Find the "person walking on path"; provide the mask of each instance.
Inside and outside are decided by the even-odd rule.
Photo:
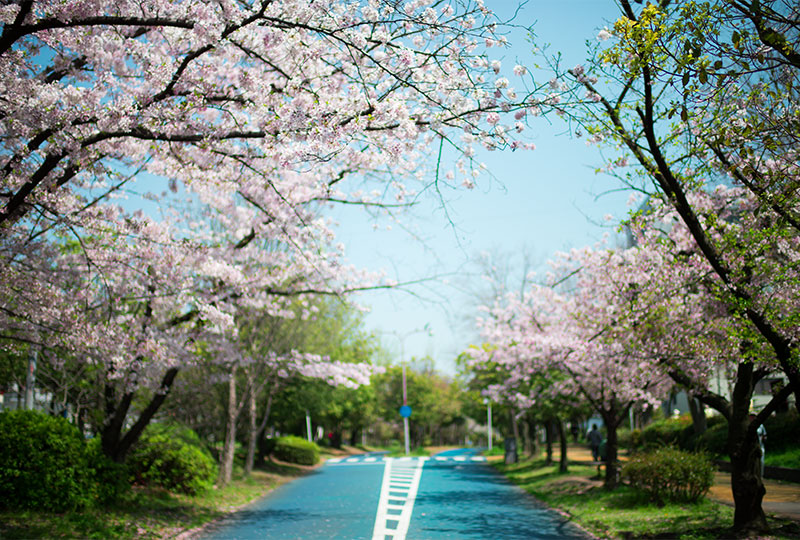
[[[601,443],[603,438],[601,432],[597,429],[597,425],[593,423],[591,430],[588,432],[587,437],[594,461],[598,461],[599,457],[599,451]]]
[[[764,476],[765,462],[765,442],[767,437],[766,430],[762,423],[757,430],[757,436],[760,449],[760,469],[762,480]]]

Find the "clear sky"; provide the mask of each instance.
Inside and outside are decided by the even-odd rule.
[[[440,371],[455,372],[454,357],[477,339],[471,323],[476,315],[474,293],[486,287],[471,260],[486,252],[513,254],[528,253],[541,268],[554,252],[597,242],[607,233],[614,234],[615,228],[603,219],[608,213],[619,219],[626,214],[629,192],[602,194],[619,187],[614,179],[594,173],[603,161],[598,149],[565,134],[566,125],[533,118],[527,134],[537,147],[535,151],[483,152],[477,161],[485,162],[494,177],[482,176],[472,192],[465,189],[445,193],[446,205],[443,209],[434,198],[424,197],[413,215],[404,219],[412,234],[394,226],[388,231],[384,220],[375,231],[364,217],[346,209],[335,214],[341,225],[338,231],[352,263],[375,270],[385,269],[389,276],[402,282],[434,276],[447,276],[413,288],[413,294],[401,291],[360,293],[354,300],[371,310],[366,317],[367,329],[383,336],[383,344],[399,358],[402,349],[406,358],[431,355]],[[594,40],[600,28],[610,25],[619,13],[612,0],[529,0],[521,9],[515,23],[534,26],[537,44],[550,43],[549,52],[561,51],[567,68],[583,62],[586,40]],[[523,31],[509,36],[512,48],[494,52],[509,70],[516,63],[531,65],[531,47]],[[510,0],[487,0],[485,4],[502,18],[509,17],[517,3]],[[428,325],[433,335],[423,329]]]

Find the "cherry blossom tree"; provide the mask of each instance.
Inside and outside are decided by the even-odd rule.
[[[25,1],[0,7],[0,59],[4,100],[0,103],[3,144],[0,186],[1,323],[6,344],[29,343],[103,365],[105,393],[103,449],[119,461],[166,397],[181,367],[195,364],[201,345],[234,356],[236,310],[255,307],[277,316],[286,313],[286,299],[315,293],[338,294],[364,284],[362,276],[344,265],[322,212],[331,203],[383,208],[403,203],[429,180],[423,180],[429,147],[450,145],[463,155],[453,169],[471,183],[474,147],[521,147],[504,116],[520,111],[523,102],[481,51],[506,42],[482,3],[373,2],[300,1],[192,2],[69,2]],[[132,209],[119,199],[148,182],[161,186],[148,196],[164,218]],[[137,390],[148,389],[153,397],[128,432],[124,432]],[[448,182],[451,174],[439,176],[439,161],[432,167],[434,182]]]
[[[579,393],[604,420],[607,430],[606,473],[605,485],[611,488],[617,484],[617,428],[626,417],[628,409],[635,403],[656,406],[668,386],[665,375],[652,369],[649,363],[637,361],[627,346],[629,336],[619,321],[628,315],[626,306],[616,301],[619,288],[627,289],[630,270],[625,263],[625,254],[617,251],[588,248],[561,255],[554,263],[554,275],[570,285],[570,291],[561,294],[548,286],[534,285],[520,298],[510,295],[488,310],[490,315],[479,321],[484,339],[511,352],[511,362],[517,378],[527,378],[533,373],[562,373],[561,377],[554,379],[547,392],[555,396],[573,396]],[[538,396],[528,396],[532,401]]]
[[[791,2],[661,1],[639,6],[620,0],[621,17],[610,27],[599,32],[590,63],[566,68],[553,62],[562,115],[573,123],[574,133],[612,149],[614,155],[604,168],[634,190],[663,197],[672,207],[695,243],[689,252],[702,257],[715,277],[710,280],[712,297],[721,301],[739,339],[740,358],[753,360],[754,374],[778,364],[796,393],[800,391],[796,329],[797,308],[791,301],[796,271],[797,203],[796,179],[797,101],[797,9]],[[766,523],[760,508],[760,479],[733,479],[737,508],[733,524],[740,530],[766,530]],[[751,442],[740,448],[751,448],[760,419],[748,421],[747,400],[735,399],[730,421]],[[718,207],[707,196],[719,186],[739,188],[744,192]],[[738,454],[735,477],[752,474],[744,451]],[[773,353],[762,354],[761,343],[767,343]],[[731,212],[733,206],[741,204],[741,212]]]

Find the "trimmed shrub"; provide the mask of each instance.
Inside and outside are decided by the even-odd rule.
[[[94,501],[102,505],[106,505],[115,502],[119,497],[130,489],[127,467],[123,464],[115,462],[102,453],[100,438],[95,438],[88,441],[86,446],[88,471],[91,479],[91,494]]]
[[[0,505],[9,508],[35,508],[60,512],[88,506],[93,502],[90,473],[87,461],[86,445],[78,430],[65,419],[51,416],[38,411],[17,410],[0,413]]]
[[[319,447],[314,443],[296,436],[285,436],[277,439],[273,453],[275,457],[283,461],[304,465],[315,465],[319,460]]]
[[[217,467],[210,453],[194,431],[187,427],[170,423],[152,424],[145,429],[141,437],[133,447],[126,463],[132,480],[139,484],[159,486],[172,491],[193,495],[203,492],[212,487],[217,474]]]
[[[718,417],[723,421],[710,422],[707,430],[696,440],[695,449],[707,452],[718,457],[727,457],[728,453],[727,448],[728,424],[722,417]]]
[[[276,444],[276,439],[271,437],[262,436],[258,439],[257,444],[257,464],[263,464],[268,456],[272,455]]]
[[[681,502],[697,502],[707,493],[713,483],[714,467],[709,456],[704,453],[692,453],[669,447],[664,447],[651,452],[642,453],[632,456],[623,468],[623,474],[632,486],[648,493],[655,502],[662,504],[668,501]]]

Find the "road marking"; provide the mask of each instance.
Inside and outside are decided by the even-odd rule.
[[[384,473],[373,532],[372,540],[404,540],[408,531],[412,512],[424,464],[428,458],[411,459],[407,458],[386,458]]]
[[[462,462],[487,462],[486,458],[482,456],[439,456],[416,458],[418,457],[407,457],[391,458],[370,456],[372,457],[356,456],[355,457],[339,458],[332,458],[327,460],[327,463],[334,465],[359,465],[387,463],[392,460],[396,462],[411,463],[421,460],[428,460],[443,463]],[[408,481],[413,477],[413,473],[398,473],[393,476],[398,479],[404,478]]]

